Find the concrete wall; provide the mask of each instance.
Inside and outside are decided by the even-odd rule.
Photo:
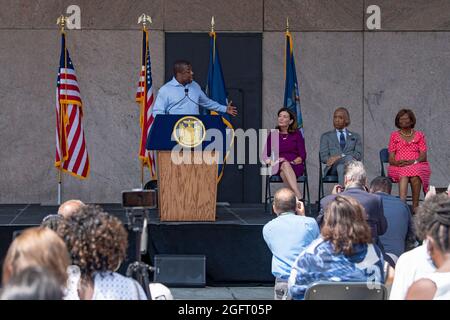
[[[162,85],[164,72],[164,32],[205,32],[209,30],[211,15],[216,16],[216,30],[220,32],[263,32],[263,128],[272,128],[275,123],[275,112],[282,105],[284,90],[284,40],[285,18],[289,15],[300,87],[308,155],[308,166],[313,199],[317,194],[319,137],[321,133],[332,128],[332,111],[338,106],[346,106],[350,110],[352,121],[351,129],[361,133],[364,138],[365,161],[371,178],[379,173],[378,150],[387,144],[390,131],[394,130],[393,120],[399,108],[409,106],[415,111],[418,119],[417,128],[424,131],[428,137],[429,157],[433,172],[430,183],[444,187],[450,180],[450,119],[448,101],[450,89],[449,71],[450,67],[450,2],[443,0],[377,0],[373,1],[349,0],[283,0],[219,1],[145,0],[137,2],[129,0],[36,0],[0,0],[0,203],[55,203],[57,174],[54,168],[54,125],[55,83],[60,47],[56,19],[72,3],[81,7],[81,30],[68,31],[68,46],[78,75],[85,111],[84,125],[91,163],[91,176],[86,182],[64,175],[64,198],[79,198],[87,202],[120,202],[120,191],[140,185],[140,167],[136,157],[139,137],[139,111],[134,99],[138,76],[141,39],[137,18],[143,11],[153,17],[150,36],[153,73],[156,89]],[[367,31],[365,9],[373,3],[381,7],[381,31]]]

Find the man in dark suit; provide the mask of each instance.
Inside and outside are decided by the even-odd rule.
[[[362,151],[363,153],[362,142],[360,135],[347,129],[350,123],[350,118],[348,110],[346,108],[340,107],[335,110],[333,118],[333,124],[335,129],[322,134],[320,141],[320,159],[326,166],[323,175],[338,175],[339,183],[342,187],[344,184],[344,177],[343,170],[345,163],[354,160],[362,160]]]
[[[380,196],[383,200],[383,205],[384,213],[388,223],[388,227],[386,233],[379,238],[384,247],[386,253],[394,254],[397,258],[406,251],[406,246],[414,245],[415,237],[411,212],[407,204],[399,198],[391,195],[392,183],[389,178],[380,176],[371,181],[370,188],[370,192]]]
[[[383,204],[382,198],[374,194],[369,193],[366,186],[367,182],[367,174],[361,161],[352,161],[345,164],[344,169],[344,180],[345,190],[339,193],[340,190],[339,186],[335,186],[332,194],[323,198],[320,202],[320,212],[317,220],[320,227],[322,223],[325,209],[329,203],[335,199],[337,193],[352,197],[359,202],[365,209],[367,217],[367,221],[371,230],[373,242],[383,250],[379,237],[385,233],[387,229],[387,221],[384,215]]]

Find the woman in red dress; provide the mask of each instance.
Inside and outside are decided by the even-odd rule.
[[[399,195],[402,200],[406,200],[408,189],[408,183],[411,183],[413,208],[414,209],[419,205],[420,190],[422,186],[425,194],[428,190],[431,171],[427,159],[427,149],[425,136],[423,132],[414,130],[416,119],[414,113],[409,109],[402,109],[397,114],[395,120],[395,126],[400,129],[391,134],[388,148],[389,154],[389,160],[388,175],[394,182],[399,183]]]

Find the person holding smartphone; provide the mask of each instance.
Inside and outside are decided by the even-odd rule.
[[[344,180],[345,190],[338,194],[349,196],[355,199],[364,207],[367,218],[367,221],[370,227],[373,243],[378,245],[384,253],[383,247],[378,237],[387,231],[387,221],[384,213],[382,197],[368,192],[367,183],[367,174],[361,161],[351,161],[344,166]],[[337,194],[332,194],[325,197],[320,201],[320,211],[317,220],[320,226],[323,221],[325,211],[329,203],[330,203],[336,198]],[[392,261],[390,261],[391,266],[396,264]],[[340,185],[339,187],[335,187],[336,191],[340,189]],[[393,260],[388,257],[384,257],[388,260]]]
[[[266,224],[263,228],[263,237],[267,244],[273,255],[272,262],[272,273],[275,278],[274,294],[275,300],[285,300],[287,297],[287,282],[294,262],[297,256],[314,240],[319,237],[319,229],[315,220],[309,217],[305,217],[305,211],[302,202],[297,201],[294,192],[287,188],[282,188],[276,192],[274,196],[273,209],[277,217]]]

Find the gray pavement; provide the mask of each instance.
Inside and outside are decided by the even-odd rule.
[[[205,287],[203,288],[170,288],[172,294],[175,300],[273,300],[273,287]]]

